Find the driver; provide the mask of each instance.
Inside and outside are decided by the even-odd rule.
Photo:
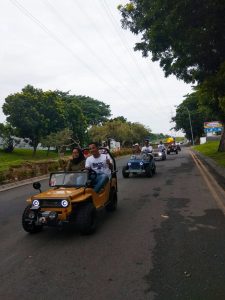
[[[86,158],[85,168],[89,170],[94,170],[97,174],[97,176],[94,183],[94,190],[98,193],[105,185],[108,181],[111,176],[111,171],[113,167],[112,162],[108,154],[101,154],[99,151],[99,147],[97,142],[91,142],[89,145],[89,149],[92,155]]]
[[[163,144],[161,140],[158,146],[158,149],[162,152],[166,150],[166,148],[164,144]]]
[[[147,138],[144,142],[145,145],[142,147],[141,152],[147,153],[151,153],[153,150],[152,146],[149,144],[149,140]]]

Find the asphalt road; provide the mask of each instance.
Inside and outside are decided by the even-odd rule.
[[[216,198],[193,159],[188,150],[184,149],[177,155],[170,155],[166,161],[157,162],[157,173],[153,178],[135,177],[124,179],[121,175],[121,168],[125,161],[124,157],[118,161],[118,175],[119,197],[118,210],[113,213],[100,212],[97,232],[90,236],[81,236],[72,230],[58,230],[54,228],[46,229],[41,233],[30,235],[23,231],[21,224],[21,218],[26,198],[35,192],[30,185],[20,187],[0,193],[0,299],[32,299],[123,300],[163,300],[185,299],[192,300],[209,300],[225,299],[225,221],[223,207],[223,203],[219,206]],[[45,180],[43,187],[48,186]]]

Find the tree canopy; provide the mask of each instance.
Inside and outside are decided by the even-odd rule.
[[[225,48],[225,1],[215,0],[200,0],[196,1],[190,0],[130,0],[127,4],[118,6],[122,16],[122,26],[131,30],[133,33],[141,36],[141,41],[136,44],[134,49],[142,52],[143,56],[151,55],[152,61],[159,61],[160,65],[163,69],[166,77],[173,74],[178,78],[188,83],[197,83],[198,99],[201,98],[202,103],[213,115],[217,115],[224,125],[224,129],[218,151],[225,151]],[[180,127],[180,111],[178,107],[177,128]]]
[[[164,71],[166,76],[173,74],[178,78],[188,82],[195,82],[200,83],[210,76],[215,75],[221,68],[225,60],[225,17],[225,2],[218,0],[201,0],[197,1],[189,0],[130,0],[128,4],[118,7],[122,15],[122,26],[129,29],[135,34],[141,34],[141,41],[135,44],[135,50],[142,51],[143,56],[148,56],[151,52],[153,61],[160,61],[160,64]]]
[[[89,133],[90,138],[93,140],[99,141],[100,142],[109,138],[112,138],[121,143],[121,145],[131,145],[136,142],[140,142],[150,134],[151,130],[143,125],[139,123],[125,122],[124,119],[118,118],[113,119],[115,120],[110,120],[101,125],[94,126],[90,128]]]
[[[41,139],[43,140],[51,134],[61,131],[66,128],[72,131],[72,139],[77,141],[81,145],[85,143],[87,139],[87,128],[92,125],[101,123],[107,120],[110,115],[110,110],[109,105],[103,103],[90,97],[71,95],[67,92],[58,91],[43,91],[30,85],[28,85],[23,88],[21,92],[9,95],[5,100],[3,107],[3,111],[6,116],[7,122],[16,129],[19,136],[29,138],[34,149],[34,154]]]

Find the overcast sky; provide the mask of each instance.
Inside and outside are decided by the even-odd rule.
[[[0,55],[0,122],[4,122],[6,118],[1,108],[7,95],[20,91],[25,85],[30,84],[37,88],[45,90],[55,90],[70,91],[71,94],[86,95],[109,104],[112,112],[112,117],[123,116],[132,122],[139,122],[151,128],[154,133],[172,133],[170,120],[175,111],[174,106],[181,103],[184,95],[191,92],[191,86],[179,81],[173,75],[167,79],[157,63],[153,63],[150,58],[143,58],[140,52],[133,52],[134,43],[141,38],[133,35],[130,31],[122,29],[120,23],[121,18],[117,8],[117,4],[129,2],[124,0],[0,0],[0,38],[1,42]]]

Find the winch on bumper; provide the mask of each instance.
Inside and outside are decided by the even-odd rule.
[[[41,212],[40,207],[34,207],[34,206],[30,208],[30,212],[27,219],[31,219],[30,220],[35,222],[37,226],[38,225],[49,225],[55,226],[53,225],[58,225],[63,222],[59,218],[59,213],[55,211],[42,211]]]
[[[52,226],[59,226],[64,224],[69,223],[69,217],[71,214],[72,209],[71,205],[69,201],[65,199],[34,199],[31,206],[28,206],[24,213],[24,225],[25,229],[27,224],[28,225],[28,229],[30,232],[30,226],[33,225],[33,227]]]

